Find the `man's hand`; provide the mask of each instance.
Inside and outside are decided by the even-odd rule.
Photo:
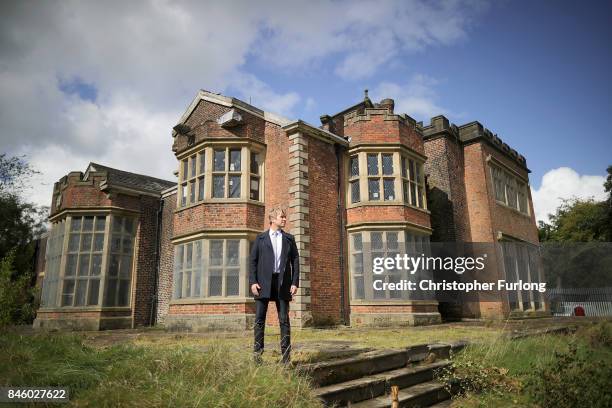
[[[251,285],[251,289],[252,293],[256,296],[259,296],[259,291],[261,288],[259,284],[258,283],[254,283],[256,284]]]
[[[297,292],[297,288],[298,290],[297,286],[293,285],[290,288],[290,293],[293,297]]]

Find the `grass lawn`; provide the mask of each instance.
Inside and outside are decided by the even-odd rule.
[[[465,396],[454,399],[452,408],[499,407],[571,407],[576,406],[573,398],[593,401],[597,398],[601,398],[599,404],[586,403],[585,407],[612,407],[612,323],[601,322],[593,325],[580,327],[573,335],[544,335],[513,340],[501,339],[497,341],[471,345],[453,358],[458,374],[479,378],[487,389],[481,392],[468,392]],[[542,387],[538,396],[530,395],[533,388],[529,382],[535,379]],[[575,357],[568,358],[571,344],[576,347]],[[544,400],[543,395],[551,397]]]

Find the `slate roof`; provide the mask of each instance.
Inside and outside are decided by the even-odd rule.
[[[107,172],[107,183],[111,186],[119,186],[160,193],[165,190],[175,186],[177,183],[149,176],[132,173],[112,168],[99,164],[91,162],[88,167],[87,173],[90,171]]]

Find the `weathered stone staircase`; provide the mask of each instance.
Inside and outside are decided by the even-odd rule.
[[[328,406],[360,408],[390,407],[392,402],[390,394],[392,385],[398,386],[399,390],[398,402],[400,407],[450,407],[450,393],[446,391],[442,383],[434,379],[434,370],[449,366],[451,363],[449,359],[451,350],[457,351],[466,345],[462,342],[451,344],[419,345],[397,350],[371,351],[348,358],[301,365],[300,368],[308,373],[317,387],[315,393]]]

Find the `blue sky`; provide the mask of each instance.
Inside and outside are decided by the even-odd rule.
[[[527,158],[537,216],[542,220],[562,199],[572,196],[603,198],[603,177],[612,160],[612,139],[606,125],[612,115],[612,87],[608,72],[612,63],[612,2],[528,1],[487,2],[472,0],[439,1],[391,0],[378,2],[348,1],[277,2],[218,2],[196,3],[143,0],[116,4],[70,1],[38,3],[4,1],[0,7],[0,149],[11,154],[23,154],[44,173],[29,193],[34,201],[48,205],[53,182],[72,170],[84,170],[90,160],[124,169],[170,179],[177,164],[170,151],[170,131],[199,88],[235,96],[271,111],[319,125],[319,115],[334,113],[360,100],[366,87],[374,101],[389,96],[396,100],[396,110],[428,123],[430,117],[441,113],[457,124],[478,120]]]

